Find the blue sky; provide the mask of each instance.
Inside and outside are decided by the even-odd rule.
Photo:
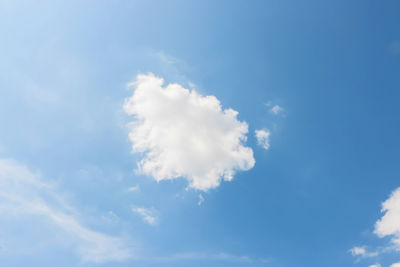
[[[137,1],[0,1],[0,266],[246,266],[303,267],[338,266],[397,267],[400,260],[400,194],[399,188],[400,110],[400,28],[400,1],[338,1]]]

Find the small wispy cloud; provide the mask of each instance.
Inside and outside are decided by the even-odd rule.
[[[360,256],[362,256],[366,254],[366,248],[365,246],[359,247],[355,246],[357,247],[354,247],[350,249],[350,253],[354,256],[362,255]]]
[[[158,222],[158,211],[153,208],[136,207],[132,207],[132,211],[137,214],[141,216],[144,221],[151,225],[156,225]]]
[[[271,102],[273,101],[268,101],[268,102],[264,104],[268,109],[269,112],[275,115],[277,115],[285,111],[284,108],[276,104],[275,105]]]
[[[180,62],[176,57],[172,57],[174,56],[168,54],[163,51],[157,51],[159,52],[155,52],[155,54],[163,64],[170,65],[174,65]]]
[[[109,211],[104,215],[102,217],[105,222],[112,223],[116,223],[120,221],[119,215],[118,217],[114,212],[110,210],[111,211]]]
[[[134,185],[136,186],[132,186],[128,188],[128,192],[139,192],[140,190],[140,186],[138,185]]]
[[[13,160],[5,159],[0,159],[0,219],[4,216],[8,217],[12,216],[17,218],[25,216],[32,216],[30,220],[34,220],[39,216],[58,228],[61,233],[74,240],[77,250],[83,261],[90,262],[101,263],[109,261],[123,261],[132,257],[132,251],[121,238],[112,236],[92,230],[81,223],[78,218],[78,212],[63,199],[61,194],[56,187],[43,180],[40,175],[32,172],[26,167]]]
[[[197,204],[200,206],[200,204],[201,206],[204,201],[205,200],[202,194],[199,194],[198,197],[199,199]]]
[[[365,246],[356,246],[352,248],[348,251],[354,256],[367,257],[375,257],[379,255],[380,254],[376,251],[372,252],[367,251],[367,247]]]
[[[180,82],[186,84],[190,81],[189,80],[183,73],[189,68],[190,68],[183,60],[172,55],[164,51],[152,51],[151,54],[152,56],[155,60],[155,62],[158,62],[158,66],[162,74],[169,77],[170,78]]]
[[[282,108],[282,107],[278,105],[274,105],[269,111],[274,114],[277,115],[285,110]]]
[[[192,82],[188,82],[188,84],[189,88],[194,89],[196,88],[196,84],[195,84]]]
[[[266,150],[268,150],[270,146],[269,141],[270,134],[271,134],[269,130],[265,129],[261,129],[259,130],[255,130],[255,135],[259,146],[260,146]]]

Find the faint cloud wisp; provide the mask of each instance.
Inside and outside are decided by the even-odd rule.
[[[158,212],[154,208],[148,209],[150,208],[138,207],[133,207],[132,210],[135,213],[141,216],[145,222],[146,221],[149,224],[153,226],[157,224],[158,222]]]
[[[64,234],[72,239],[82,260],[88,262],[102,263],[109,261],[123,261],[133,257],[133,252],[120,237],[115,237],[92,230],[84,226],[79,222],[77,213],[74,208],[67,204],[66,200],[60,197],[59,191],[53,186],[45,182],[39,175],[32,172],[26,167],[13,160],[5,159],[0,159],[0,216],[12,216],[18,218],[22,216],[32,216],[31,220],[39,216],[58,228]]]

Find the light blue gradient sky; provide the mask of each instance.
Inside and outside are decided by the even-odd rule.
[[[303,266],[308,267],[367,266],[378,261],[384,266],[400,260],[400,253],[390,253],[358,261],[348,252],[352,246],[367,244],[372,247],[386,246],[387,240],[377,238],[373,233],[373,226],[380,216],[380,205],[399,184],[400,114],[400,1],[350,1],[325,1],[0,1],[0,158],[12,159],[17,166],[25,166],[52,187],[46,194],[38,193],[51,207],[52,212],[64,212],[84,229],[72,233],[45,216],[4,212],[0,214],[0,266],[96,266],[100,263],[83,262],[79,253],[80,235],[87,230],[117,238],[132,252],[130,259],[104,262],[100,266]],[[192,83],[202,95],[215,95],[225,108],[232,108],[239,112],[238,119],[250,124],[247,145],[253,148],[256,164],[253,169],[237,173],[232,182],[224,182],[217,188],[202,194],[204,202],[198,206],[198,190],[186,190],[187,182],[183,179],[158,183],[149,177],[135,172],[140,155],[132,154],[126,124],[131,120],[122,110],[123,101],[133,93],[126,85],[139,74],[148,72],[188,87]],[[257,145],[254,130],[267,127],[271,132],[270,147],[267,151]],[[157,219],[156,225],[150,225],[131,209],[136,207],[147,207]],[[266,103],[283,107],[285,112],[276,115],[271,113]],[[138,184],[141,189],[130,193],[129,188]],[[25,194],[28,199],[37,193]]]

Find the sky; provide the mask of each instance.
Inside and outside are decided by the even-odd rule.
[[[400,2],[396,0],[280,1],[275,0],[259,1],[174,1],[97,0],[79,1],[0,1],[0,265],[7,267],[173,266],[376,267],[400,267],[400,138]]]

